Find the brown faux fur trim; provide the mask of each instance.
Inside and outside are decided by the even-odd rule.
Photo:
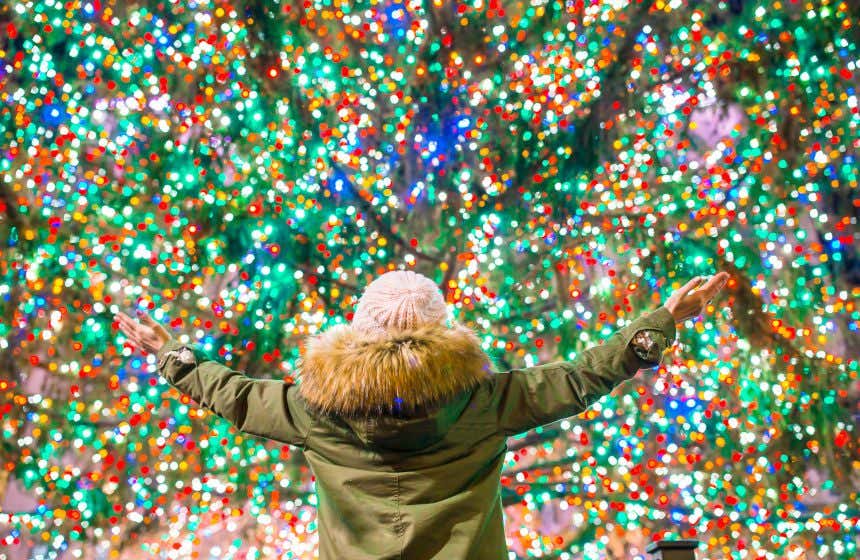
[[[340,324],[307,339],[305,354],[300,360],[299,393],[310,406],[322,414],[331,413],[348,416],[392,413],[408,414],[440,404],[461,391],[475,387],[479,382],[492,374],[490,358],[481,350],[479,338],[472,330],[454,321],[451,328],[441,325],[430,325],[388,334],[371,334],[355,330],[350,325]]]

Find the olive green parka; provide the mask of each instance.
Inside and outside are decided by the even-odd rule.
[[[508,437],[580,413],[640,369],[657,367],[676,335],[675,321],[667,308],[661,306],[618,329],[602,343],[582,351],[572,360],[495,372],[474,331],[456,322],[382,335],[362,334],[343,324],[307,338],[296,384],[280,380],[251,378],[212,359],[199,348],[172,338],[156,353],[159,372],[172,385],[243,432],[301,448],[315,476],[318,501],[319,553],[322,560],[400,559],[405,560],[450,559],[507,560],[500,478]],[[643,329],[653,337],[652,352],[645,357],[634,351],[630,340]]]

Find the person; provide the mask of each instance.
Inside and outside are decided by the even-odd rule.
[[[364,289],[350,323],[340,324],[308,337],[298,364],[297,382],[252,378],[211,359],[196,345],[180,342],[147,314],[140,312],[140,323],[123,313],[117,314],[118,326],[134,345],[156,356],[158,371],[172,385],[243,432],[301,448],[317,481],[319,558],[380,559],[508,559],[501,496],[501,476],[507,437],[580,413],[640,370],[657,367],[676,336],[676,323],[698,316],[730,277],[727,272],[690,280],[653,311],[647,312],[615,331],[604,342],[579,352],[574,359],[494,372],[475,332],[449,317],[443,294],[431,279],[409,270],[383,273]]]

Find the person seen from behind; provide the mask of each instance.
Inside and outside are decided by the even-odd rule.
[[[509,437],[578,414],[642,369],[656,368],[676,339],[676,324],[701,315],[730,277],[726,272],[691,279],[655,309],[622,326],[600,344],[579,352],[574,359],[495,372],[475,332],[449,317],[443,295],[433,280],[410,270],[394,270],[377,277],[363,292],[350,323],[337,325],[307,338],[296,383],[252,378],[217,361],[189,342],[182,342],[149,315],[138,311],[140,322],[121,312],[116,315],[119,328],[135,346],[155,356],[159,373],[177,389],[243,432],[301,448],[317,481],[319,559],[507,560],[500,476]]]

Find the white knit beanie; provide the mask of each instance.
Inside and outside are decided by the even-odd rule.
[[[442,324],[447,318],[447,309],[445,300],[437,285],[430,278],[409,270],[398,270],[387,272],[378,277],[367,286],[358,303],[352,321],[352,326],[360,330],[376,332],[384,332],[388,329],[413,329],[423,325],[435,323]]]

